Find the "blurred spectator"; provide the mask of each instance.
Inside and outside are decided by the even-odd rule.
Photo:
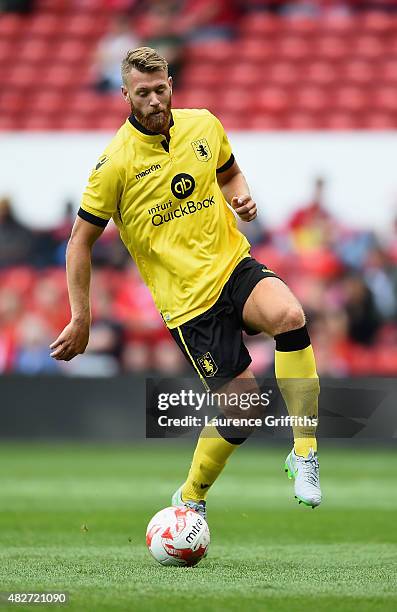
[[[376,247],[369,251],[365,264],[364,275],[365,280],[373,295],[377,309],[385,320],[396,318],[397,313],[397,271],[395,265],[393,265],[385,252],[380,247]]]
[[[183,0],[146,0],[141,7],[137,17],[137,28],[144,45],[154,48],[162,55],[166,58],[169,66],[169,73],[173,78],[177,82],[179,72],[182,64],[183,54],[183,34],[178,27],[178,20]]]
[[[66,248],[76,216],[76,208],[73,201],[67,200],[64,205],[64,209],[63,218],[58,226],[51,231],[51,236],[55,244],[54,264],[63,265],[65,264],[65,258]]]
[[[372,344],[375,338],[376,333],[380,327],[381,323],[381,317],[376,307],[374,297],[362,278],[357,274],[347,274],[342,282],[344,293],[344,304],[348,320],[348,329],[350,338],[354,341],[361,344],[368,345]]]
[[[179,16],[177,27],[180,34],[185,36],[185,40],[191,43],[196,43],[209,42],[216,39],[221,40],[228,40],[234,37],[239,18],[242,12],[242,8],[240,4],[237,0],[184,0],[180,17]]]
[[[120,70],[121,62],[128,50],[139,46],[139,40],[132,31],[129,18],[123,15],[117,15],[112,20],[110,26],[109,31],[99,43],[96,53],[95,60],[95,69],[97,76],[95,85],[97,90],[101,92],[119,91],[121,86],[121,75]]]
[[[292,2],[286,2],[282,3],[281,13],[289,17],[305,17],[314,18],[326,16],[332,14],[341,14],[339,15],[349,14],[351,8],[349,0],[295,0]]]
[[[33,232],[26,227],[16,219],[12,210],[11,202],[8,198],[4,197],[0,199],[0,268],[19,264],[30,263],[33,251],[34,239]]]
[[[321,247],[331,246],[335,241],[338,228],[337,222],[327,210],[324,203],[325,180],[322,176],[315,179],[313,196],[310,202],[298,208],[293,214],[288,222],[288,226],[291,232],[292,240],[295,250],[300,251],[315,250]]]
[[[35,375],[43,373],[54,373],[58,372],[59,368],[58,362],[50,358],[49,345],[52,339],[51,331],[44,318],[31,314],[27,314],[21,321],[17,329],[18,341],[18,347],[15,360],[14,370],[19,373],[31,375]]]

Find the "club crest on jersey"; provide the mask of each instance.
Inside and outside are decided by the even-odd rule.
[[[201,161],[206,162],[212,158],[212,154],[208,143],[206,139],[202,138],[191,143],[194,151],[198,160]]]
[[[198,358],[197,362],[201,370],[206,377],[211,377],[215,375],[218,370],[218,367],[215,362],[211,354],[208,351],[207,353]]]

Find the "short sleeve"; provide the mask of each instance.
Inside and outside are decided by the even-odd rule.
[[[234,158],[230,144],[228,138],[221,122],[215,117],[214,117],[219,138],[220,142],[220,146],[218,159],[217,164],[217,173],[223,172],[230,168],[234,162]]]
[[[122,190],[121,180],[118,172],[111,160],[107,156],[102,156],[99,160],[92,172],[89,178],[88,184],[83,194],[81,204],[78,215],[85,220],[97,226],[105,227],[116,210],[119,203]]]

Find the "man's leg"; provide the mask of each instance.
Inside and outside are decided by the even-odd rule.
[[[306,327],[304,314],[301,306],[287,286],[279,278],[265,278],[255,286],[245,304],[243,312],[244,323],[252,329],[265,332],[274,337],[276,342],[275,359],[275,372],[278,383],[290,416],[318,418],[318,401],[319,387],[314,354]],[[295,453],[306,457],[309,453],[310,449],[317,450],[317,443],[315,435],[315,427],[301,426],[293,426]]]
[[[188,500],[198,501],[205,500],[209,489],[222,471],[230,455],[245,441],[253,430],[245,428],[237,429],[217,427],[211,423],[203,429],[198,440],[187,479],[181,489],[181,496],[183,501]],[[216,393],[229,395],[234,394],[238,395],[259,391],[253,373],[247,368],[243,373],[236,377],[228,384],[218,389]],[[249,409],[241,413],[238,408],[231,410],[226,404],[220,407],[223,416],[234,418],[241,416],[248,418],[258,416],[257,410]]]

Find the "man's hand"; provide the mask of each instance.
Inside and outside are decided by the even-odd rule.
[[[244,195],[240,196],[234,196],[231,201],[231,205],[238,215],[242,220],[247,222],[251,221],[256,218],[257,214],[257,210],[255,202],[252,199],[250,195]]]
[[[89,321],[79,322],[72,320],[64,329],[55,341],[50,345],[50,349],[52,349],[51,355],[54,359],[59,360],[69,361],[75,357],[76,355],[84,353],[89,339],[89,330],[90,326]]]

